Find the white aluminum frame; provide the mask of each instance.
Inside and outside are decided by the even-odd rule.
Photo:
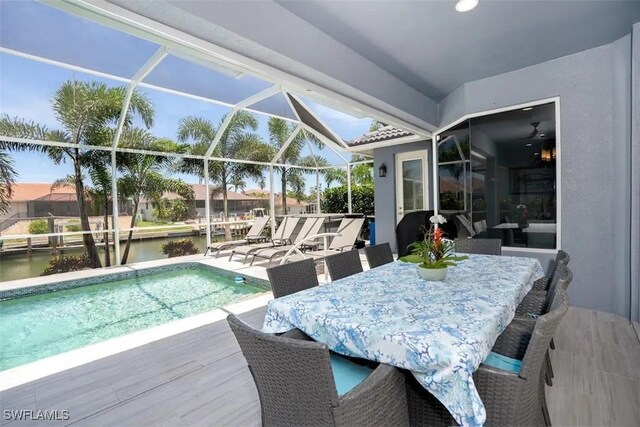
[[[7,48],[0,46],[0,54],[6,54],[85,74],[126,84],[127,89],[111,146],[98,146],[10,137],[2,137],[8,141],[33,145],[67,147],[90,150],[109,151],[111,155],[112,191],[112,228],[105,224],[107,232],[114,233],[115,264],[120,266],[120,232],[129,230],[120,228],[118,217],[117,172],[116,153],[120,152],[202,160],[204,164],[205,199],[207,246],[211,245],[211,225],[209,167],[209,161],[254,164],[269,167],[270,183],[270,201],[271,223],[275,225],[274,167],[296,168],[316,171],[317,208],[320,213],[319,170],[347,167],[348,213],[352,213],[351,188],[351,167],[356,164],[373,163],[373,159],[351,163],[337,148],[350,152],[351,148],[297,96],[284,88],[280,82],[286,82],[288,87],[300,92],[309,91],[310,83],[293,83],[288,79],[282,79],[282,73],[247,58],[232,60],[233,54],[227,50],[168,28],[160,32],[154,23],[154,28],[142,25],[136,20],[128,20],[113,12],[113,8],[122,9],[100,0],[65,0],[59,1],[43,0],[44,3],[67,12],[87,18],[120,31],[129,32],[160,45],[158,49],[138,70],[130,79]],[[204,156],[187,154],[125,148],[119,146],[132,95],[138,86],[196,100],[229,107],[229,112]],[[174,55],[220,72],[215,65],[238,71],[237,76],[249,74],[274,84],[268,88],[234,104],[150,84],[143,81],[168,55]],[[296,129],[271,162],[264,162],[216,157],[212,154],[235,113],[242,110],[297,123]],[[315,167],[277,163],[295,136],[303,130],[313,134],[342,160],[343,164],[318,167],[317,161]],[[418,137],[430,137],[430,132],[397,118],[359,104],[354,107],[355,101],[342,97],[339,102],[366,112],[376,118],[413,132]],[[298,120],[255,110],[248,107],[281,92]],[[300,105],[335,137],[339,144],[302,122],[288,95],[293,96]],[[318,93],[337,95],[314,86]],[[14,239],[16,236],[0,236],[0,241]],[[190,42],[185,42],[185,38],[190,38]],[[77,233],[59,233],[63,235]]]

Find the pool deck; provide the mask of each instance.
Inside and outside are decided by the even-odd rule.
[[[0,404],[1,410],[69,410],[70,420],[54,422],[0,420],[0,425],[178,425],[260,425],[259,399],[244,359],[224,317],[231,311],[258,329],[262,326],[265,304],[273,297],[269,292],[252,299],[217,310],[157,327],[35,362],[17,378],[13,377],[14,384],[2,384],[3,372],[0,376]],[[547,389],[552,421],[557,425],[640,425],[640,371],[636,362],[640,359],[640,338],[632,324],[625,319],[610,314],[571,307],[556,336],[556,350],[551,352],[555,374],[554,386]],[[196,261],[260,278],[267,278],[263,263],[252,267],[228,260],[228,255],[215,258],[199,255],[171,260],[155,261],[123,268],[141,268],[175,262]]]
[[[138,425],[227,425],[248,426],[260,424],[258,396],[246,363],[225,319],[217,322],[167,338],[1,392],[2,409],[46,409],[69,410],[70,419],[56,424],[81,426]],[[640,355],[640,344],[631,324],[624,319],[609,314],[571,307],[556,336],[556,350],[552,351],[555,374],[554,386],[547,389],[552,420],[555,425],[611,425],[636,426],[640,424],[640,371],[636,368]],[[239,315],[243,319],[255,327],[261,327],[264,314],[264,306]],[[2,420],[1,425],[49,425],[42,422],[9,422]]]

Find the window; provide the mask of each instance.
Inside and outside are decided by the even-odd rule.
[[[557,150],[556,143],[555,102],[472,118],[440,134],[438,142],[439,208],[441,212],[452,215],[464,215],[473,226],[474,238],[501,238],[504,246],[545,249],[555,249],[557,245]]]

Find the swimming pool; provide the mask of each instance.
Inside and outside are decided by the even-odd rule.
[[[251,278],[248,283],[237,283],[231,274],[196,262],[164,267],[141,270],[60,283],[48,286],[49,292],[0,301],[0,371],[64,352],[179,319],[210,311],[242,300],[266,291],[266,282]]]

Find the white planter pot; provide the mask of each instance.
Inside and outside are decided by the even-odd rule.
[[[418,266],[418,270],[419,274],[424,280],[433,281],[443,281],[446,277],[448,268],[433,269],[425,268]]]

